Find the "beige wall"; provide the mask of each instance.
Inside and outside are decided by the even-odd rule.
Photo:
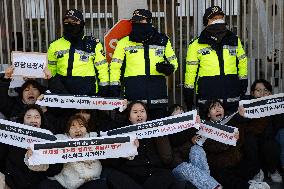
[[[142,8],[147,9],[147,0],[117,0],[118,10],[118,19],[129,18],[131,18],[133,11],[139,8]]]

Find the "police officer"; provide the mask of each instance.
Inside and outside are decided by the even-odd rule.
[[[66,13],[63,19],[63,36],[51,43],[48,50],[48,67],[53,77],[49,81],[49,87],[52,92],[57,93],[62,93],[80,95],[96,95],[98,91],[100,95],[106,95],[109,82],[109,77],[108,64],[106,60],[102,45],[99,40],[89,36],[84,36],[84,31],[83,31],[85,23],[81,12],[75,9],[69,9]]]
[[[150,113],[151,119],[159,118],[165,116],[165,111],[168,103],[166,79],[166,76],[169,76],[177,69],[178,65],[177,59],[170,42],[169,38],[164,34],[158,32],[153,26],[151,22],[152,18],[152,13],[148,10],[142,9],[138,9],[134,11],[132,19],[132,30],[130,34],[118,41],[116,48],[114,52],[110,66],[110,87],[111,91],[114,96],[119,96],[122,88],[122,93],[129,101],[140,100],[147,103]]]
[[[222,100],[228,112],[236,111],[240,97],[246,93],[247,87],[247,58],[240,40],[236,35],[226,28],[226,24],[224,20],[225,15],[219,6],[213,6],[205,10],[203,21],[205,28],[201,33],[199,37],[191,41],[188,48],[186,63],[186,67],[184,87],[184,96],[188,109],[191,109],[193,105],[194,92],[195,90],[199,108],[200,108],[202,114],[203,106],[207,100],[214,99],[218,99]]]

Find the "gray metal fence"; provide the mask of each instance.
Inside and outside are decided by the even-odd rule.
[[[180,103],[182,100],[182,83],[184,75],[184,65],[188,43],[203,30],[202,17],[206,8],[212,5],[220,5],[226,14],[226,20],[228,27],[242,39],[249,59],[249,79],[250,85],[256,78],[262,78],[266,79],[272,83],[274,87],[274,92],[283,92],[284,88],[283,75],[283,70],[284,50],[283,13],[284,5],[283,0],[147,0],[148,7],[153,13],[154,18],[153,21],[158,30],[164,32],[170,37],[179,59],[180,65],[179,69],[174,76],[169,78],[169,94],[174,102]],[[0,69],[3,70],[3,66],[10,63],[10,54],[12,50],[46,52],[49,42],[62,35],[62,16],[67,9],[72,8],[77,8],[82,11],[86,19],[86,28],[85,33],[94,35],[102,40],[104,35],[117,21],[117,17],[118,13],[117,4],[119,0],[0,0],[0,10],[3,14],[0,18],[0,61],[1,65]]]

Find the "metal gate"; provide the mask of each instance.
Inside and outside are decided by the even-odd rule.
[[[282,0],[147,0],[148,7],[153,13],[154,18],[153,21],[158,30],[166,33],[170,37],[180,63],[179,69],[174,76],[169,78],[169,95],[172,99],[172,103],[182,103],[182,83],[184,75],[184,69],[187,46],[191,39],[197,36],[203,28],[202,23],[202,17],[206,8],[212,5],[219,5],[226,14],[226,20],[229,29],[237,34],[243,42],[249,59],[249,79],[250,85],[255,79],[264,78],[271,82],[274,87],[275,93],[284,91],[283,72],[284,48],[283,15],[284,4]],[[0,61],[1,65],[0,70],[3,70],[5,65],[10,63],[10,54],[11,50],[46,52],[49,42],[62,35],[62,16],[67,9],[72,8],[77,8],[82,11],[86,20],[86,26],[85,33],[89,35],[91,34],[102,40],[104,35],[117,21],[117,17],[118,13],[117,4],[121,0],[0,0],[0,10],[3,16],[0,19]]]

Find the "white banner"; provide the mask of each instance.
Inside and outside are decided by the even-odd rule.
[[[45,142],[31,144],[31,148],[34,154],[28,159],[29,164],[32,165],[49,164],[62,163],[82,161],[100,159],[127,157],[138,155],[137,148],[134,144],[135,137],[130,135],[115,135],[117,136],[96,137],[76,139],[63,140],[59,140],[52,142]]]
[[[257,118],[269,116],[273,115],[280,114],[284,113],[284,93],[280,93],[280,94],[271,95],[266,97],[259,98],[251,100],[243,100],[239,102],[239,105],[244,107],[245,111],[245,112],[244,116],[248,118]]]
[[[126,134],[124,133],[131,134],[135,134],[138,139],[151,138],[156,137],[163,136],[180,132],[193,127],[197,129],[199,129],[199,124],[196,124],[196,120],[197,112],[195,109],[194,111],[192,111],[181,114],[151,121],[148,121],[144,123],[132,125],[112,130],[104,132],[101,132],[102,135],[109,135]]]
[[[35,103],[41,106],[55,107],[64,108],[86,109],[110,110],[115,110],[113,109],[119,108],[119,111],[123,111],[123,101],[125,100],[118,98],[105,98],[93,96],[89,96],[77,95],[76,96],[72,95],[62,95],[47,93],[48,94],[44,94],[44,98],[41,100],[39,100]]]
[[[216,123],[208,122],[202,122],[200,125],[200,130],[196,133],[207,138],[209,138],[217,141],[222,143],[231,145],[236,146],[237,139],[234,136],[235,133],[238,132],[238,129],[234,127],[229,126]]]
[[[18,77],[16,76],[12,78],[10,82],[9,88],[17,88],[22,86],[25,82],[23,78],[24,77]]]
[[[34,78],[45,78],[44,69],[46,67],[48,59],[47,58],[47,54],[45,53],[31,52],[21,52],[13,51],[11,56],[12,64],[14,68],[13,76],[20,76]]]
[[[1,119],[0,120],[0,142],[3,143],[14,146],[22,148],[26,148],[25,149],[29,147],[31,143],[35,142],[48,141],[52,141],[56,140],[56,138],[50,131],[43,129],[25,125],[14,122]]]

